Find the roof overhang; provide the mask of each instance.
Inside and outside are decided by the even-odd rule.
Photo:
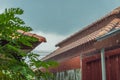
[[[33,43],[32,42],[32,47],[24,46],[23,46],[22,50],[27,51],[25,52],[30,52],[31,51],[36,47],[43,42],[46,42],[46,38],[42,36],[32,33],[23,31],[24,30],[17,30],[18,33],[23,34],[23,36],[28,36],[38,39],[38,41],[37,41]]]
[[[30,52],[31,51],[37,46],[43,42],[46,42],[46,39],[42,36],[32,33],[23,31],[24,30],[18,30],[16,31],[24,36],[29,36],[37,39],[39,40],[33,43],[31,43],[32,45],[32,47],[26,46],[21,44],[20,46],[22,46],[22,50],[26,52]],[[6,40],[0,40],[0,42],[3,46],[7,44],[8,43],[10,42]]]
[[[106,48],[107,50],[112,49],[118,47],[120,47],[120,29],[115,29],[117,30],[114,30],[100,37],[96,38],[96,41],[91,42],[90,40],[88,43],[81,45],[78,47],[72,48],[71,50],[64,52],[61,54],[56,55],[52,57],[45,59],[44,57],[43,60],[58,60],[56,61],[61,62],[67,59],[68,59],[72,58],[76,56],[80,56],[80,54],[85,54],[82,56],[87,55],[89,56],[89,52],[90,54],[90,55],[95,53],[99,53],[99,50],[102,48]],[[85,46],[88,46],[92,48],[88,48]],[[83,50],[84,49],[86,50]]]
[[[118,30],[114,30],[105,35],[102,36],[97,38],[96,40],[98,41],[94,44],[94,45],[96,49],[107,48],[115,47],[116,46],[120,46],[120,29],[116,29]]]

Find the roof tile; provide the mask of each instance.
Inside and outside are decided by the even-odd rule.
[[[110,31],[114,28],[118,27],[119,26],[120,29],[120,20],[119,18],[116,18],[112,20],[109,24],[98,30],[97,30],[94,32],[84,37],[77,40],[78,41],[72,42],[72,43],[65,46],[61,48],[59,48],[55,51],[42,59],[45,60],[57,55],[65,52],[72,49],[73,48],[78,47],[76,46],[81,46],[81,45],[96,39],[96,38],[101,36],[104,35]],[[119,24],[118,24],[118,23],[119,23]]]
[[[16,31],[24,35],[29,36],[36,38],[41,42],[46,42],[46,39],[43,37],[29,32],[26,32],[22,30],[18,30]]]

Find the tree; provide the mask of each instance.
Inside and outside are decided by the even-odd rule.
[[[23,46],[32,47],[32,43],[36,42],[39,40],[33,37],[27,36],[22,35],[24,34],[18,33],[18,30],[22,30],[26,32],[32,31],[32,28],[28,26],[27,27],[25,23],[20,17],[19,19],[19,15],[22,15],[24,11],[22,9],[18,8],[12,8],[8,9],[5,9],[5,11],[4,12],[0,14],[0,65],[1,63],[0,70],[0,79],[3,80],[31,80],[33,78],[39,79],[43,78],[47,80],[48,76],[50,74],[47,69],[51,66],[53,66],[57,64],[57,63],[52,61],[46,62],[40,61],[38,57],[39,56],[38,54],[30,53],[27,52],[23,50]],[[46,72],[38,71],[39,70],[34,71],[33,68],[40,68],[38,67],[42,67],[46,69]],[[30,59],[26,62],[26,58]]]

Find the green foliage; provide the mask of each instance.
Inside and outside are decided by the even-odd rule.
[[[24,21],[18,17],[20,16],[18,15],[22,15],[24,11],[22,9],[18,8],[12,8],[8,9],[4,9],[6,10],[4,12],[0,14],[0,65],[1,63],[0,70],[0,79],[3,80],[31,80],[35,78],[38,79],[43,79],[47,80],[49,75],[51,75],[47,69],[52,66],[58,65],[57,64],[57,63],[52,61],[46,62],[44,62],[38,59],[39,55],[37,54],[32,53],[28,53],[22,49],[25,47],[23,46],[31,48],[33,47],[32,45],[33,43],[38,41],[37,39],[32,37],[26,36],[22,34],[17,32],[17,30],[22,30],[27,32],[32,30],[33,29],[28,26],[26,26]],[[42,71],[38,69],[42,67],[46,70],[46,72],[42,72]],[[28,61],[25,60],[27,59]],[[34,70],[35,69],[37,70]]]

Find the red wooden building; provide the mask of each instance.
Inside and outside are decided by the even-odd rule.
[[[53,68],[49,70],[54,73],[55,73],[56,77],[55,80],[120,80],[120,39],[120,7],[115,9],[104,17],[89,25],[83,29],[79,31],[62,41],[55,46],[59,47],[59,48],[53,52],[42,59],[43,60],[45,61],[50,60],[54,60],[58,62],[59,62],[59,66],[57,68]]]

